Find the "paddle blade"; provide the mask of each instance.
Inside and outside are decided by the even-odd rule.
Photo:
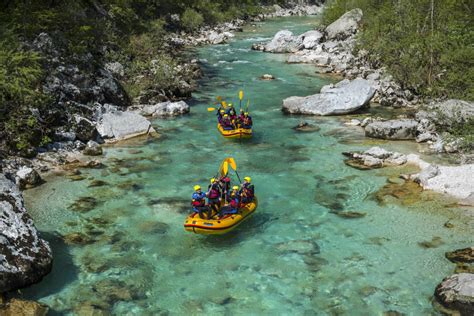
[[[243,95],[244,95],[242,90],[240,90],[239,93],[239,99],[242,100],[243,99]]]
[[[222,172],[222,176],[223,176],[227,175],[228,171],[228,162],[226,162],[228,161],[224,162]]]
[[[213,107],[209,107],[206,109],[210,112],[217,110]]]
[[[222,101],[221,103],[224,108],[228,107],[227,106],[227,102],[226,101]]]
[[[235,160],[231,157],[230,157],[226,159],[228,160],[227,161],[231,168],[235,171],[237,167],[236,164]]]
[[[221,96],[217,96],[217,98],[216,98],[218,102],[221,102],[222,101],[222,97]]]

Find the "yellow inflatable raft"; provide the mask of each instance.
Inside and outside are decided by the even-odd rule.
[[[235,129],[231,130],[225,130],[218,122],[217,127],[217,128],[224,137],[229,138],[251,138],[252,136],[252,129],[242,128]]]
[[[227,215],[220,219],[215,216],[211,220],[205,219],[201,219],[198,213],[194,213],[187,217],[184,224],[185,231],[193,232],[199,234],[224,234],[232,230],[245,220],[251,216],[255,211],[257,209],[258,203],[257,197],[254,197],[254,200],[250,203],[246,204],[244,207],[240,208],[238,214],[231,214]]]

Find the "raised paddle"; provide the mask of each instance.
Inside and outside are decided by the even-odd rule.
[[[209,107],[208,106],[207,111],[212,112],[216,110],[214,107]]]
[[[239,101],[240,99],[239,106],[239,110],[241,110],[241,106],[243,97],[244,96],[243,91],[244,90],[240,90],[239,93]]]

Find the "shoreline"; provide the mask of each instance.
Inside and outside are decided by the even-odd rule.
[[[96,160],[100,162],[108,158],[100,156],[95,157],[91,156],[85,156],[78,151],[67,151],[64,153],[67,159],[69,159],[73,164],[75,160],[79,160],[81,162],[83,159],[92,161]],[[65,163],[67,164],[58,165],[54,165],[51,161],[49,166],[47,162],[43,163],[45,164],[41,163],[36,166],[41,169],[43,165],[50,169],[45,175],[46,177],[49,172],[65,172],[67,171],[61,168],[66,167],[72,163]],[[427,163],[422,160],[418,162],[420,168],[425,169]],[[122,142],[126,142],[128,140],[119,140],[110,145],[113,146],[118,145]],[[107,148],[110,144],[106,144],[102,147]],[[80,164],[78,168],[81,168]],[[424,166],[423,168],[420,166]],[[413,160],[416,161],[416,159]]]

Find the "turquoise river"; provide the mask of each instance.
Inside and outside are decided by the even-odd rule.
[[[54,270],[38,284],[23,290],[21,296],[50,305],[53,315],[99,315],[109,313],[120,315],[382,315],[390,310],[410,315],[437,315],[431,301],[435,286],[456,267],[444,258],[444,252],[472,245],[473,240],[463,208],[456,207],[449,198],[418,190],[414,185],[400,183],[392,178],[402,172],[416,171],[407,167],[360,171],[344,165],[342,151],[367,149],[374,144],[404,152],[414,152],[417,145],[407,142],[388,142],[365,139],[360,128],[342,125],[349,117],[308,117],[284,115],[281,111],[282,100],[288,96],[315,94],[323,85],[340,80],[334,77],[317,75],[312,65],[293,65],[285,63],[286,55],[263,53],[249,50],[252,43],[269,39],[279,29],[289,29],[297,33],[316,27],[317,18],[302,17],[275,19],[247,27],[228,44],[198,48],[193,52],[202,63],[204,76],[192,102],[191,114],[171,119],[155,119],[153,124],[162,137],[151,139],[139,139],[106,147],[102,169],[81,169],[83,180],[75,181],[64,175],[50,175],[44,185],[25,192],[26,204],[44,238],[51,242],[54,253]],[[255,215],[231,233],[221,236],[203,236],[185,232],[182,224],[190,209],[190,199],[195,183],[205,186],[217,170],[222,158],[234,156],[241,174],[252,176],[260,203]],[[254,138],[248,141],[229,141],[220,136],[215,126],[215,114],[206,110],[218,95],[236,98],[240,88],[251,101],[250,111],[254,119]],[[319,126],[319,132],[303,133],[291,129],[303,120]],[[352,211],[366,214],[359,218],[348,218],[335,214],[340,211]],[[277,80],[263,81],[258,78],[265,73],[273,74]],[[391,115],[375,107],[380,115]],[[65,242],[64,236],[76,242]]]

